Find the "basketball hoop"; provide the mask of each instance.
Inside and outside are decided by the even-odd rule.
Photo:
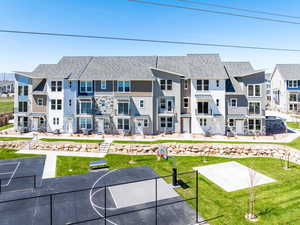
[[[167,147],[163,145],[159,145],[159,148],[157,153],[158,159],[159,161],[160,159],[161,158],[162,158],[167,160],[168,158],[168,154]]]

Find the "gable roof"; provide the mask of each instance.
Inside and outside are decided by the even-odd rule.
[[[283,78],[283,79],[288,80],[300,80],[300,64],[277,64],[275,68],[275,71],[277,68],[279,72]]]
[[[248,75],[256,72],[253,68],[250,62],[223,62],[224,65],[227,72],[231,75],[235,77],[240,77],[244,76],[248,74]]]

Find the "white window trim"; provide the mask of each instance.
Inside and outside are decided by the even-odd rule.
[[[80,118],[79,121],[79,127],[82,131],[82,129],[86,129],[92,130],[93,128],[93,122],[92,118]],[[81,120],[85,120],[86,123],[84,125],[86,126],[83,128],[81,126]],[[91,122],[91,128],[87,128],[87,123],[88,125],[87,120],[90,120]]]
[[[131,81],[129,80],[121,80],[117,81],[117,92],[126,93],[130,93],[131,91]],[[129,91],[127,91],[129,92],[125,91],[125,82],[129,82]],[[122,82],[123,90],[124,91],[119,91],[119,82]]]
[[[37,104],[38,106],[42,106],[44,105],[44,99],[42,98],[37,98]],[[39,103],[39,102],[41,99],[42,103],[41,105]]]
[[[248,84],[247,87],[247,97],[253,98],[257,98],[262,97],[262,84]],[[260,95],[258,96],[255,95],[255,86],[260,86]],[[254,87],[253,92],[254,95],[253,96],[249,96],[249,86],[253,86]]]
[[[230,107],[237,108],[238,103],[237,105],[238,102],[238,99],[236,98],[231,98],[230,101]],[[235,100],[236,102],[236,106],[233,106],[232,104],[232,100]]]
[[[80,81],[79,87],[80,93],[93,93],[93,81]],[[87,89],[88,85],[86,84],[89,82],[91,82],[92,85],[90,86],[92,87],[91,90],[92,91],[88,91]],[[84,84],[85,91],[81,91],[81,87],[83,86],[81,86],[84,82],[85,86]]]
[[[261,115],[262,113],[262,105],[261,101],[249,101],[248,104],[248,108],[249,112],[248,112],[250,115],[250,110],[249,111],[250,107],[250,103],[259,103],[260,107],[260,113],[258,114],[251,114],[252,115]]]
[[[143,122],[143,127],[149,127],[149,120],[148,119],[144,119]],[[147,121],[147,126],[145,126],[145,121]]]
[[[298,88],[299,87],[298,82],[298,80],[289,80],[288,81],[288,88]],[[292,82],[292,86],[289,85],[290,83],[290,81]],[[294,85],[294,82],[296,81],[296,85]]]
[[[262,120],[261,119],[251,118],[252,119],[248,119],[248,130],[250,131],[261,131],[262,129]],[[249,126],[249,120],[254,120],[254,129],[250,129]],[[260,129],[258,130],[256,128],[256,120],[260,120]]]
[[[184,89],[187,90],[189,85],[188,86],[188,81],[190,80],[185,79],[184,82]]]
[[[101,88],[100,86],[101,90],[103,90],[107,89],[107,84],[106,80],[102,80],[101,83]]]
[[[185,109],[189,108],[189,104],[190,104],[189,101],[190,103],[189,97],[184,97],[183,99],[183,108],[185,108]],[[188,101],[188,106],[186,108],[185,105],[185,101],[184,100],[187,99]]]
[[[140,99],[139,102],[139,108],[144,109],[145,105],[145,103],[144,99]],[[143,105],[142,103],[143,106],[141,106],[141,102],[143,102]]]

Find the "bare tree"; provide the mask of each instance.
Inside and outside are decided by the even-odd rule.
[[[255,188],[256,176],[256,172],[253,170],[249,168],[249,189],[248,206],[248,213],[246,214],[246,218],[251,221],[256,221],[257,219],[257,217],[255,215],[255,207],[256,193]]]
[[[130,159],[129,164],[135,164],[136,162],[134,159],[134,155],[132,151],[132,146],[133,145],[129,144],[129,151]]]
[[[284,155],[284,161],[285,159],[284,168],[286,170],[290,169],[289,168],[290,154],[290,152],[288,151],[286,151]]]

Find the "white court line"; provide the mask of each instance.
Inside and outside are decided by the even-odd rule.
[[[5,165],[19,164],[20,162],[19,160],[18,162],[14,162],[6,163],[1,163],[0,166]]]
[[[14,170],[11,177],[10,178],[7,184],[1,186],[8,186],[11,182],[11,181],[13,178],[16,172],[20,165],[20,162],[17,162],[17,165]]]
[[[12,174],[14,172],[8,172],[4,173],[0,173],[0,175],[8,174]]]

